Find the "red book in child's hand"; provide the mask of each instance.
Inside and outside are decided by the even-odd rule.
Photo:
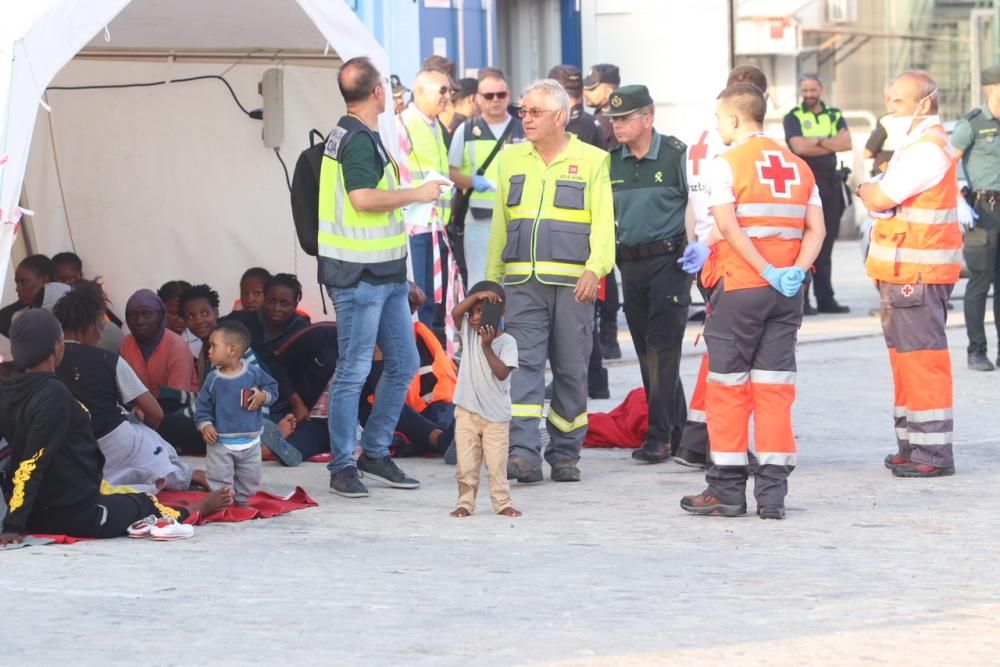
[[[254,389],[243,389],[241,392],[241,408],[249,409],[251,401],[254,395]]]

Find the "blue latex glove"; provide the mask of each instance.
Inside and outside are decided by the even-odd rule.
[[[710,255],[710,249],[703,241],[695,241],[688,244],[682,256],[676,261],[686,273],[695,274],[701,270]]]
[[[781,292],[781,278],[788,269],[779,269],[770,264],[769,263],[760,274],[776,291]]]
[[[964,228],[970,230],[974,228],[975,222],[979,217],[978,213],[969,205],[965,198],[960,196],[957,201],[958,215],[959,220]]]
[[[790,298],[796,295],[802,287],[806,274],[800,267],[791,267],[780,277],[780,287],[779,291],[785,296]]]
[[[472,179],[474,192],[481,193],[495,189],[492,183],[483,175],[475,174]]]

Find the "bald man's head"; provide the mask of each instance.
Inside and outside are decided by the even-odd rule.
[[[450,99],[451,88],[449,75],[440,69],[427,68],[417,73],[414,82],[413,100],[418,109],[429,118],[435,118],[445,110]]]
[[[938,99],[939,93],[937,84],[927,72],[919,70],[909,70],[900,75],[890,84],[888,96],[888,105],[891,113],[896,116],[919,116],[934,115],[938,113]]]
[[[356,57],[345,62],[338,73],[338,85],[345,102],[349,105],[367,101],[373,94],[376,88],[382,85],[381,74],[367,57]]]

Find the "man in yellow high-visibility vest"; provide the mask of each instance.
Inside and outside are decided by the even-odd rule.
[[[487,279],[504,283],[507,295],[506,330],[518,343],[519,369],[511,379],[512,414],[508,476],[522,483],[542,481],[540,432],[537,426],[543,410],[546,358],[553,371],[553,396],[546,422],[550,441],[545,453],[553,481],[580,481],[579,458],[587,427],[587,368],[594,326],[593,305],[601,279],[615,263],[614,212],[607,152],[586,144],[565,131],[571,110],[568,94],[556,80],[546,79],[532,84],[522,96],[520,113],[527,142],[509,147],[499,153],[496,197],[488,255]]]
[[[318,249],[319,280],[327,289],[336,311],[339,359],[329,395],[329,431],[333,460],[329,465],[331,492],[347,497],[365,497],[369,493],[357,474],[394,488],[415,489],[420,483],[399,470],[389,455],[389,445],[409,386],[419,367],[408,301],[407,266],[407,239],[399,209],[414,202],[435,202],[446,181],[428,181],[416,188],[400,188],[397,167],[384,147],[377,131],[379,114],[384,113],[390,96],[387,82],[368,59],[362,57],[348,60],[341,69],[337,80],[348,110],[328,136],[320,173]],[[376,393],[378,398],[362,435],[362,456],[354,463],[360,394],[370,371],[376,343],[384,355],[385,365]]]

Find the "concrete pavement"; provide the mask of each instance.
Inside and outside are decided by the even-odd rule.
[[[876,318],[866,316],[878,299],[859,271],[856,245],[839,243],[834,267],[838,295],[855,313],[807,320],[799,349],[799,397],[794,416],[801,453],[783,522],[686,516],[677,505],[682,495],[703,490],[703,477],[673,464],[637,466],[625,450],[586,450],[581,484],[513,485],[514,502],[526,515],[517,521],[494,516],[482,489],[478,514],[460,521],[446,516],[456,498],[453,469],[436,460],[402,460],[402,467],[424,483],[416,492],[373,488],[370,499],[347,500],[329,495],[324,466],[309,463],[293,470],[267,464],[264,485],[279,492],[303,485],[322,506],[270,520],[202,527],[191,541],[167,543],[123,539],[66,546],[33,547],[0,555],[5,631],[0,634],[1,664],[127,664],[508,665],[802,665],[995,665],[1000,645],[994,626],[1000,610],[1000,573],[993,562],[1000,545],[1000,421],[997,416],[1000,374],[966,371],[964,330],[949,330],[956,382],[957,476],[935,480],[895,480],[881,464],[893,446],[891,377]],[[613,399],[591,409],[609,409],[639,382],[634,362],[611,366]],[[685,387],[692,387],[698,360],[692,355],[683,361]]]

